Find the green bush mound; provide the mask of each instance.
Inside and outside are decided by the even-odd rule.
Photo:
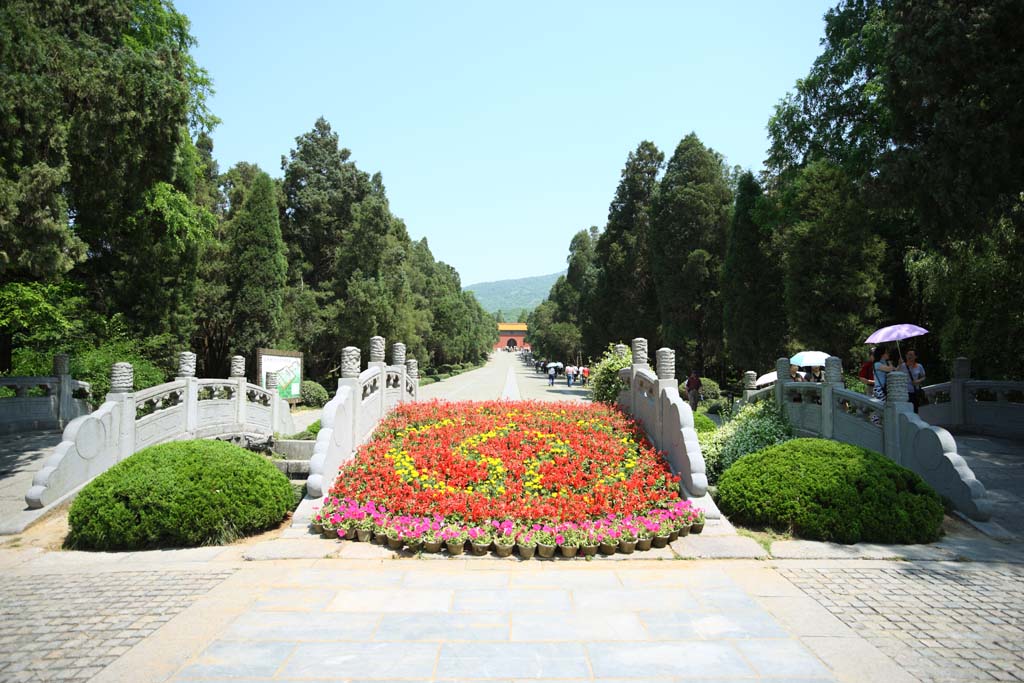
[[[698,413],[694,415],[694,426],[695,430],[698,434],[703,433],[708,433],[716,431],[718,427],[715,422],[704,414]]]
[[[293,491],[288,479],[263,457],[227,442],[194,440],[163,444],[144,449],[116,465],[89,483],[76,497],[69,512],[70,531],[66,541],[67,547],[98,550],[126,550],[225,544],[243,536],[264,530],[280,523],[294,505]]]
[[[318,419],[305,428],[303,431],[299,432],[285,438],[292,440],[316,440],[316,439],[321,428],[321,420]]]
[[[746,405],[714,432],[697,432],[709,482],[713,484],[717,482],[722,473],[741,457],[773,445],[793,439],[793,431],[787,419],[776,407],[774,401],[767,400]]]
[[[316,382],[311,380],[303,380],[300,386],[300,395],[302,403],[305,405],[318,408],[323,407],[329,400],[329,395],[327,391],[323,386]]]
[[[929,543],[939,538],[944,513],[940,496],[915,473],[870,450],[830,440],[803,438],[792,440],[743,457],[722,474],[718,487],[718,505],[735,524],[789,531],[802,538],[845,543],[869,542],[890,543]]]
[[[720,386],[717,381],[706,377],[701,377],[701,388],[700,392],[703,399],[709,401],[721,398],[721,391]]]

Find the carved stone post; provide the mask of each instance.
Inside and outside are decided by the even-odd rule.
[[[385,351],[386,341],[384,337],[379,336],[375,336],[370,338],[370,354],[369,363],[385,363]]]
[[[626,356],[630,348],[623,344],[620,343],[615,345],[614,350],[615,354],[619,356]]]
[[[776,360],[776,367],[777,379],[775,385],[775,396],[777,405],[780,409],[784,409],[784,399],[785,397],[784,384],[789,381],[789,372],[790,362],[788,358],[781,357]]]
[[[743,375],[743,387],[745,391],[756,391],[756,383],[757,373],[754,371],[745,371]]]
[[[56,407],[57,413],[56,417],[60,428],[64,427],[74,416],[70,370],[70,360],[68,354],[56,354],[53,358],[52,368],[57,380],[57,403]]]
[[[967,404],[968,394],[966,384],[971,378],[971,360],[964,357],[956,357],[953,363],[953,372],[950,387],[951,414],[952,422],[955,427],[962,427],[967,425]]]
[[[397,366],[405,366],[406,362],[406,344],[399,342],[392,345],[392,365]]]
[[[675,352],[670,348],[663,347],[657,350],[656,355],[656,372],[659,380],[674,380],[676,375],[675,368]]]
[[[134,373],[132,365],[126,362],[119,362],[112,365],[110,380],[111,388],[106,398],[106,402],[117,402],[120,413],[117,423],[119,432],[117,454],[118,461],[128,457],[134,452],[135,440],[135,426],[136,412],[133,392],[134,380]]]
[[[196,354],[188,351],[179,352],[178,378],[194,377],[196,373]],[[244,359],[243,361],[243,369],[244,367]]]
[[[912,406],[909,402],[908,389],[909,376],[903,372],[889,372],[886,378],[886,396],[883,414],[883,449],[886,456],[898,464],[903,464],[902,451],[900,440],[900,422],[902,413],[912,413]]]
[[[647,354],[648,348],[647,339],[638,337],[633,339],[631,343],[632,353],[632,365],[648,365],[648,358]]]
[[[240,355],[231,356],[230,365],[230,378],[235,382],[236,419],[239,430],[242,430],[247,418],[247,407],[245,367],[245,358]]]
[[[124,362],[119,362],[112,365],[110,380],[110,393],[119,394],[133,393],[134,377],[133,367],[130,363]]]
[[[415,401],[418,400],[418,384],[419,380],[418,361],[419,360],[412,358],[406,360],[406,370],[409,381],[412,387],[412,392],[409,396],[409,400]],[[403,393],[408,394],[408,392],[403,388]]]
[[[195,377],[196,371],[196,354],[188,351],[181,351],[178,356],[178,365],[177,380],[185,382],[184,395],[184,429],[192,436],[198,428],[198,383]]]
[[[357,347],[348,346],[342,349],[342,378],[358,378],[360,373],[361,361],[361,350]]]
[[[821,387],[821,437],[831,439],[833,436],[837,405],[834,395],[834,390],[842,388],[842,363],[840,357],[830,356],[826,359],[824,371],[824,381]]]

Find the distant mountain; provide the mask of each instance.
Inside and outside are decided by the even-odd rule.
[[[473,284],[465,286],[464,290],[473,292],[484,309],[491,313],[502,311],[507,319],[512,318],[522,309],[531,310],[546,299],[551,288],[556,281],[565,271],[546,275]]]

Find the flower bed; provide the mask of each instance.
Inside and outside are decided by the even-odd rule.
[[[376,540],[412,550],[486,553],[493,547],[497,555],[508,555],[516,545],[521,556],[552,556],[557,547],[563,555],[590,554],[663,546],[673,534],[687,533],[698,522],[703,523],[703,513],[679,498],[679,483],[662,456],[647,442],[637,424],[615,409],[598,404],[524,402],[448,403],[404,403],[381,424],[374,436],[343,469],[315,520],[327,535]]]

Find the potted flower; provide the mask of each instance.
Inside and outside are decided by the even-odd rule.
[[[608,556],[614,554],[617,550],[621,533],[615,527],[604,527],[599,533],[599,552],[603,555]]]
[[[598,529],[588,522],[581,530],[580,554],[585,557],[594,557],[598,551],[601,534]]]
[[[336,512],[333,512],[320,522],[322,530],[321,535],[325,538],[339,538],[339,529],[341,529],[342,519],[340,514]]]
[[[652,547],[657,548],[665,548],[670,541],[671,535],[674,529],[674,521],[668,515],[662,514],[658,519],[658,528],[654,535]]]
[[[552,558],[557,547],[555,529],[549,525],[534,525],[534,538],[537,543],[537,554],[542,558]]]
[[[482,556],[486,554],[490,549],[492,538],[491,532],[485,527],[470,527],[467,532],[472,548],[473,555]]]
[[[375,525],[374,518],[369,515],[365,515],[355,523],[356,539],[361,542],[367,542],[371,540]]]
[[[442,529],[440,516],[436,516],[432,519],[426,521],[422,537],[423,543],[423,551],[431,553],[439,553],[444,542],[440,536]]]
[[[393,550],[399,550],[403,547],[403,542],[398,529],[394,525],[387,528],[385,533],[387,540],[387,546]]]
[[[515,530],[514,523],[510,520],[506,520],[500,523],[496,520],[492,522],[495,551],[498,557],[506,557],[510,556],[515,545]]]
[[[653,539],[655,534],[659,529],[660,524],[656,521],[647,517],[641,517],[639,520],[636,549],[642,551],[651,550]]]
[[[690,533],[699,534],[703,531],[705,523],[705,514],[703,509],[698,509],[694,509],[695,514],[691,515],[692,523],[690,530]]]
[[[563,557],[572,558],[576,556],[579,550],[582,535],[575,524],[568,523],[563,525],[556,535],[556,542]]]
[[[468,536],[464,528],[460,526],[450,525],[441,530],[440,539],[445,542],[446,548],[451,555],[462,555],[465,549],[465,542]]]
[[[312,519],[311,526],[313,533],[318,535],[323,533],[322,522],[323,518],[321,512],[317,509]]]
[[[623,520],[618,527],[619,535],[618,551],[624,554],[629,554],[633,553],[636,547],[637,540],[638,528],[631,520]]]
[[[526,560],[533,558],[537,547],[537,543],[532,530],[528,530],[519,533],[516,539],[516,543],[521,559]]]

